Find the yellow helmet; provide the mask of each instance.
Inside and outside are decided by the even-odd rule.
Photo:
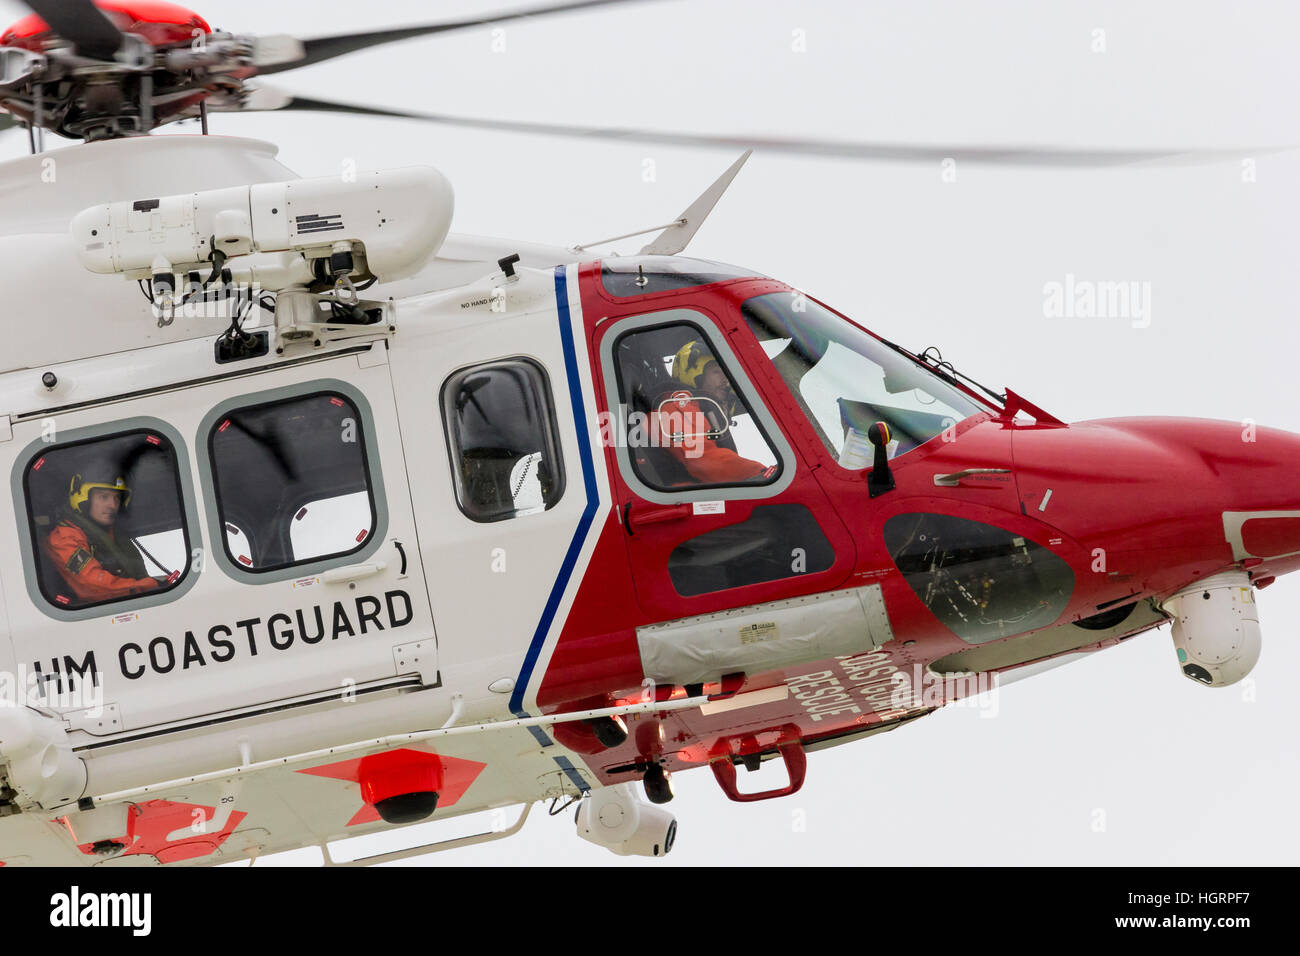
[[[71,508],[75,513],[84,513],[84,508],[89,499],[91,490],[98,489],[121,492],[121,508],[126,509],[132,493],[121,475],[114,477],[115,469],[107,468],[87,469],[87,475],[77,474],[71,478],[68,501]]]
[[[717,360],[703,345],[699,340],[692,340],[678,351],[674,357],[672,369],[673,377],[689,387],[694,388],[709,363]]]

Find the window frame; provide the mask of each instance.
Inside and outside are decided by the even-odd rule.
[[[546,368],[537,359],[524,355],[511,355],[460,367],[449,373],[438,390],[438,401],[454,496],[458,509],[464,516],[477,524],[490,524],[547,513],[562,502],[567,488],[567,477],[553,391]],[[554,476],[556,487],[552,502],[545,503],[540,512],[521,513],[517,510],[492,517],[477,516],[467,509],[463,494],[463,481],[458,463],[461,453],[461,444],[453,422],[448,416],[448,391],[454,383],[473,373],[508,366],[522,366],[537,374],[541,387],[539,419],[544,423],[546,441],[553,452]]]
[[[388,512],[373,413],[363,394],[353,385],[338,379],[317,379],[288,386],[240,395],[222,401],[205,414],[196,432],[195,445],[199,460],[199,473],[208,525],[212,558],[229,577],[244,583],[271,583],[312,577],[327,569],[360,563],[377,551],[387,535]],[[222,419],[235,412],[287,403],[322,395],[342,397],[355,409],[360,438],[358,443],[367,480],[372,517],[370,534],[355,549],[296,562],[260,568],[243,566],[229,551],[225,531],[226,522],[218,491],[212,449],[212,439]],[[260,528],[251,533],[241,523],[231,520],[249,540],[258,540]]]
[[[703,501],[767,499],[781,495],[794,480],[797,464],[793,451],[772,411],[757,389],[714,315],[693,304],[673,306],[618,319],[605,331],[600,346],[600,360],[603,374],[607,411],[615,415],[618,430],[615,458],[622,480],[638,497],[654,503],[673,504]],[[776,458],[777,474],[771,481],[760,484],[719,484],[671,489],[659,489],[642,480],[633,463],[625,440],[626,428],[624,413],[622,370],[615,358],[616,344],[627,335],[674,325],[689,325],[697,330],[731,380],[737,394],[749,408],[754,421]]]
[[[32,604],[45,615],[57,621],[68,622],[110,617],[135,610],[167,604],[179,599],[195,585],[202,571],[202,561],[195,562],[194,549],[201,546],[200,521],[192,486],[193,472],[185,439],[174,427],[149,415],[133,417],[61,430],[59,440],[52,443],[39,438],[31,442],[16,456],[11,473],[11,491],[16,522],[19,528],[26,527],[26,533],[20,533],[18,553],[23,567],[24,582]],[[168,442],[173,456],[174,472],[186,552],[185,571],[174,584],[149,592],[72,607],[59,606],[43,590],[40,547],[28,495],[27,478],[34,463],[52,451],[126,436],[137,433],[158,434]]]

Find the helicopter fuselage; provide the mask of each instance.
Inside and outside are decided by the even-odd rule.
[[[707,764],[730,799],[754,800],[798,790],[809,752],[897,728],[942,706],[1176,621],[1180,667],[1211,686],[1238,680],[1259,655],[1251,591],[1300,566],[1300,506],[1292,478],[1300,437],[1250,424],[1142,418],[1064,424],[1010,392],[998,402],[775,279],[681,256],[588,260],[569,250],[451,236],[425,271],[371,294],[380,320],[344,340],[291,354],[214,355],[213,341],[230,322],[220,308],[159,327],[131,283],[78,270],[65,226],[87,204],[287,177],[267,147],[207,136],[97,143],[54,158],[55,178],[41,183],[42,156],[10,163],[0,193],[31,198],[0,245],[8,285],[40,269],[55,282],[31,289],[0,377],[0,466],[10,478],[14,507],[0,515],[0,668],[10,674],[7,782],[0,860],[66,863],[136,855],[164,862],[217,862],[364,833],[393,823],[392,798],[436,791],[436,818],[635,783]],[[90,601],[75,589],[75,570],[52,566],[47,541],[88,459],[111,453],[131,475],[131,499],[116,530],[149,554],[157,589]],[[736,768],[783,760],[789,783],[756,795],[738,787]],[[68,170],[100,159],[118,150],[117,182],[90,185]],[[519,250],[518,267],[492,264]]]

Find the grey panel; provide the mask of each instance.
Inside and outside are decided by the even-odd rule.
[[[714,681],[729,673],[755,674],[834,657],[867,653],[894,639],[879,583],[867,587],[847,589],[725,611],[637,629],[638,644],[645,674],[656,682],[682,684]]]

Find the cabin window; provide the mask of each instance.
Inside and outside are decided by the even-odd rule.
[[[776,452],[750,406],[737,390],[735,376],[728,370],[700,327],[692,323],[680,322],[625,332],[614,343],[624,437],[636,476],[653,490],[672,491],[711,487],[761,486],[776,482],[781,470]]]
[[[377,524],[362,417],[353,401],[337,393],[325,391],[227,410],[216,419],[208,436],[209,455],[224,549],[233,564],[251,572],[266,572],[350,554],[365,548]]]
[[[173,590],[190,571],[191,551],[176,450],[164,434],[144,429],[43,448],[29,460],[22,476],[40,594],[57,609],[81,609]]]
[[[524,358],[514,358],[462,370],[452,375],[443,386],[441,401],[458,506],[467,517],[479,522],[492,522],[542,512],[556,505],[564,491],[564,476],[549,384],[543,368]]]

